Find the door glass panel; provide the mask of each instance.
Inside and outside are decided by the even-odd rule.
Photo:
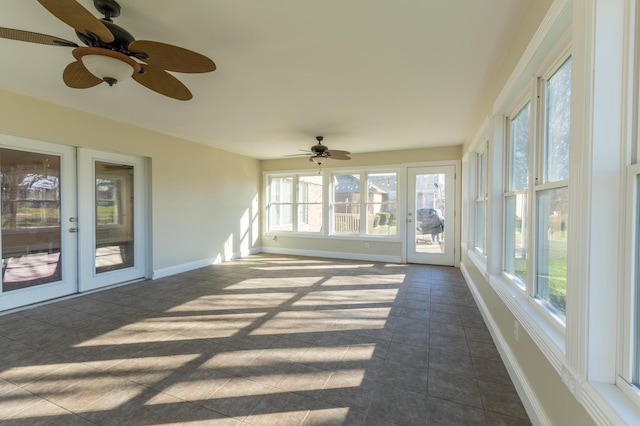
[[[416,219],[416,236],[415,251],[421,253],[444,253],[445,249],[444,219],[445,215],[445,174],[417,174],[415,183],[416,193],[415,205],[416,209],[414,216]]]
[[[0,148],[1,209],[2,216],[2,291],[5,292],[60,281],[62,277],[60,211],[61,207],[60,186],[60,156],[35,153]]]
[[[100,273],[132,267],[134,263],[133,183],[133,166],[101,162],[95,162],[95,169],[96,231],[95,229],[96,252],[95,261],[96,273]]]

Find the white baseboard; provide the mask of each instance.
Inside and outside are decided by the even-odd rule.
[[[393,263],[402,263],[401,256],[378,255],[362,253],[342,252],[292,249],[267,247],[263,247],[262,252],[266,253],[288,255],[292,255],[329,258],[366,261]]]
[[[482,314],[511,379],[521,399],[527,413],[533,425],[542,425],[540,426],[552,425],[537,396],[528,381],[522,369],[515,356],[511,350],[488,308],[474,284],[463,262],[461,263],[460,268],[471,292]]]
[[[227,261],[244,257],[262,252],[262,249],[258,248],[232,253],[228,258],[225,256],[220,254],[214,258],[209,258],[196,261],[173,266],[172,267],[164,268],[153,271],[152,279],[158,279],[170,276],[213,265],[222,263]]]

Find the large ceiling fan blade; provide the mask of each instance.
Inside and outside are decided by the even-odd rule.
[[[103,23],[75,0],[39,0],[37,1],[52,14],[65,23],[73,28],[77,31],[84,34],[93,34],[106,43],[114,42],[114,36]]]
[[[190,100],[193,96],[187,87],[175,77],[162,69],[148,64],[142,64],[142,72],[133,74],[133,79],[151,90],[166,96],[179,100]]]
[[[72,47],[78,47],[77,43],[49,35],[27,31],[9,28],[0,27],[0,38],[9,39],[19,41],[35,43],[47,45]]]
[[[135,40],[128,47],[129,51],[133,52],[136,57],[147,63],[165,70],[186,73],[201,73],[214,71],[216,67],[215,63],[209,58],[205,56],[190,50],[164,43],[144,40]],[[136,55],[141,52],[144,55]]]
[[[68,87],[80,89],[84,89],[93,87],[103,82],[104,81],[96,77],[88,71],[80,61],[76,61],[69,64],[65,69],[63,73],[63,81]]]
[[[326,152],[329,158],[337,160],[349,160],[352,158],[348,156],[351,153],[347,151],[335,150],[331,150]]]

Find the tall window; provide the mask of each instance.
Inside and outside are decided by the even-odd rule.
[[[508,159],[507,168],[508,174],[507,189],[504,195],[505,210],[504,231],[504,270],[511,279],[521,287],[526,288],[527,277],[528,241],[527,231],[528,227],[528,221],[527,202],[529,190],[529,156],[531,109],[530,102],[529,101],[508,121]]]
[[[571,58],[569,57],[547,78],[541,80],[541,93],[544,100],[542,111],[543,115],[543,139],[541,156],[542,162],[538,165],[536,180],[534,188],[536,208],[535,215],[535,242],[536,260],[535,283],[535,297],[563,321],[566,311],[567,238],[569,205],[568,198],[571,81]]]
[[[267,196],[268,200],[268,221],[267,228],[269,232],[320,232],[322,228],[322,197],[323,189],[322,176],[314,175],[289,175],[291,176],[272,177],[268,178]]]
[[[485,253],[486,239],[486,227],[485,222],[488,198],[487,176],[488,170],[486,145],[485,143],[482,150],[476,154],[476,196],[474,209],[475,211],[475,231],[474,246],[477,251],[483,254]]]
[[[270,178],[269,187],[269,202],[268,209],[269,231],[293,231],[293,177],[279,177],[277,178]]]
[[[368,172],[348,174],[335,174],[332,179],[333,213],[333,233],[351,235],[397,235],[397,174],[393,172]]]

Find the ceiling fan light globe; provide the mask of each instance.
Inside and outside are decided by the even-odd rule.
[[[92,74],[98,78],[104,81],[118,82],[123,81],[131,77],[135,69],[128,63],[113,57],[95,54],[83,55],[81,59],[86,69]]]
[[[312,161],[318,165],[322,165],[326,159],[326,157],[319,155],[312,157]]]

